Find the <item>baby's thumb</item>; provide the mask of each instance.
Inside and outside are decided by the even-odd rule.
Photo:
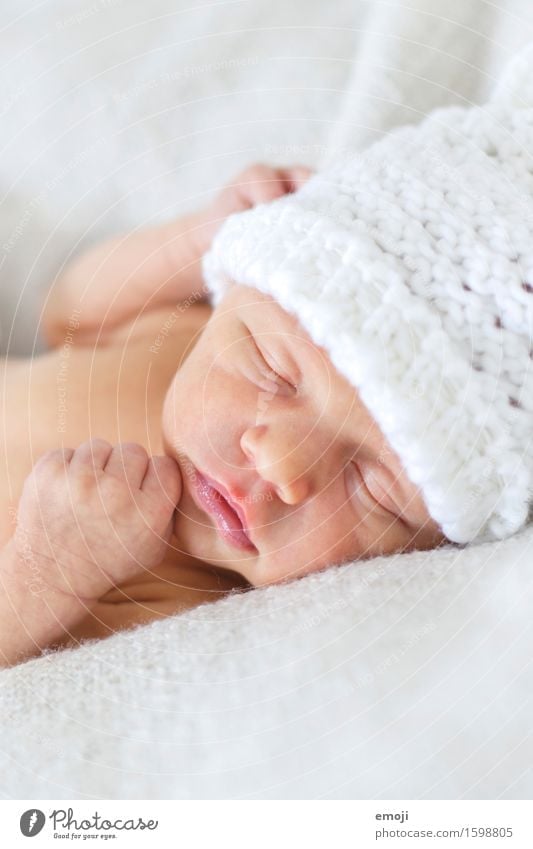
[[[181,499],[182,491],[182,480],[178,463],[172,458],[166,455],[150,457],[146,473],[141,486],[141,491],[153,498],[160,498],[163,494],[170,515]]]

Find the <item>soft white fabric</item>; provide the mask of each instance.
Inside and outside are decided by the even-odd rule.
[[[2,794],[21,798],[118,797],[145,798],[530,798],[531,591],[533,534],[530,530],[499,543],[377,560],[332,570],[290,584],[256,591],[78,649],[41,658],[0,674]],[[38,297],[70,251],[117,230],[134,227],[190,207],[245,164],[255,160],[325,162],[348,149],[360,149],[397,124],[418,121],[435,106],[483,102],[508,59],[533,36],[528,1],[491,4],[479,0],[386,2],[272,3],[268,0],[200,5],[172,2],[84,4],[53,0],[44,5],[15,0],[3,4],[1,207],[0,269],[4,349],[13,328],[16,351],[31,352],[38,315]]]
[[[199,607],[183,615],[16,667],[1,674],[2,733],[0,763],[2,793],[9,797],[216,798],[529,798],[531,794],[531,677],[533,531],[497,543],[386,558],[336,568],[284,586],[266,588]]]
[[[419,124],[395,129],[385,138],[313,177],[299,192],[229,218],[204,259],[205,278],[217,305],[233,282],[254,286],[275,298],[329,354],[334,365],[355,386],[413,482],[419,486],[430,514],[449,540],[462,543],[504,538],[527,524],[533,488],[533,41],[510,62],[489,101],[481,106],[439,108]]]

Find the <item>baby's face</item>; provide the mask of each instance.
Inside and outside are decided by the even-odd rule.
[[[216,309],[190,354],[177,372],[164,401],[163,436],[166,449],[179,463],[183,479],[183,495],[177,509],[173,545],[205,562],[241,573],[250,583],[257,586],[295,578],[332,564],[415,548],[433,548],[445,539],[429,515],[419,492],[408,477],[352,385],[334,369],[325,350],[315,345],[294,317],[284,311],[274,300],[252,288],[234,285]],[[236,512],[209,485],[208,481],[220,484]]]

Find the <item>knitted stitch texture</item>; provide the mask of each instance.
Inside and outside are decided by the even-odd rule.
[[[231,217],[221,229],[204,261],[204,272],[215,306],[232,281],[253,286],[275,298],[283,308],[296,316],[315,343],[327,349],[333,364],[354,386],[398,456],[412,482],[419,486],[429,512],[450,540],[461,543],[506,537],[526,524],[530,510],[533,468],[533,48],[530,44],[509,66],[486,106],[439,108],[416,126],[403,126],[361,153],[312,178],[298,193]]]

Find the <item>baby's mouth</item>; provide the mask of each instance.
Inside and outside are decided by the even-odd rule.
[[[234,547],[248,551],[257,551],[248,534],[238,513],[218,489],[211,483],[211,479],[207,478],[195,469],[194,474],[190,476],[192,496],[198,506],[213,517],[217,526],[220,535],[223,539]]]

